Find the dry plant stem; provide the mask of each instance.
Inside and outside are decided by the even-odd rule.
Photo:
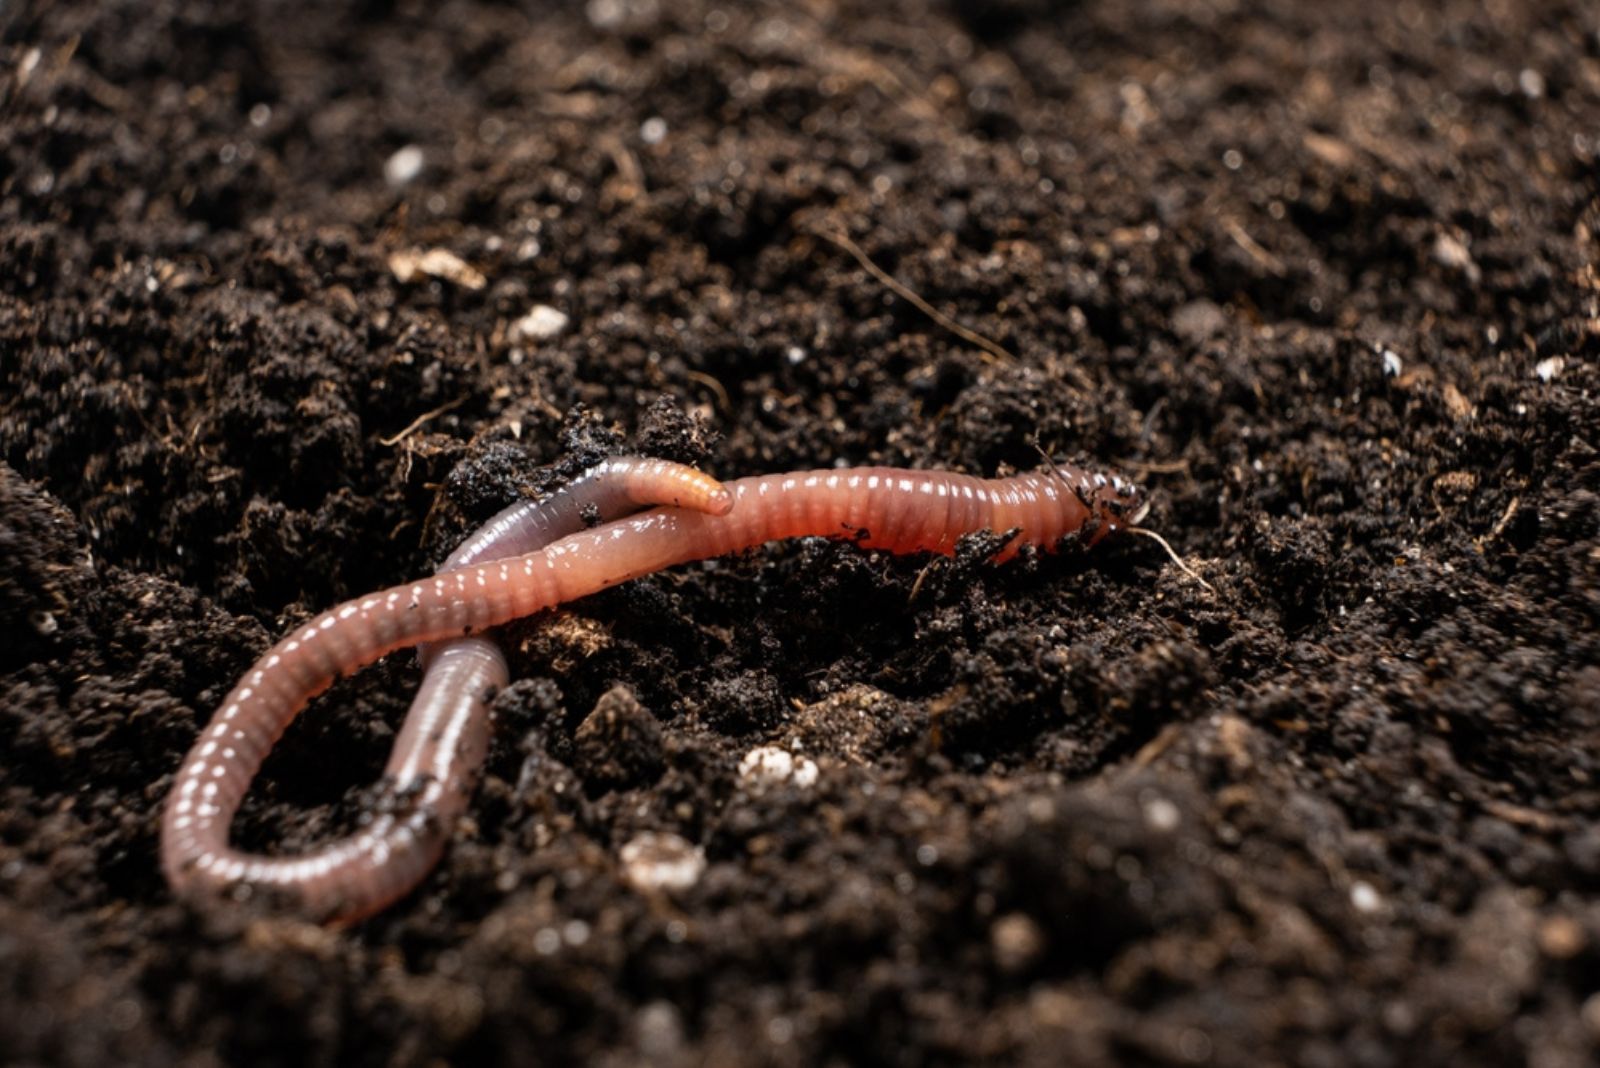
[[[304,909],[319,918],[354,919],[380,908],[412,886],[436,861],[453,816],[460,812],[487,741],[487,717],[462,680],[504,679],[504,664],[491,644],[470,637],[507,622],[677,564],[736,552],[780,539],[815,535],[850,540],[867,549],[951,554],[962,536],[983,531],[1013,534],[995,558],[1004,561],[1028,545],[1050,548],[1071,534],[1088,546],[1141,520],[1148,506],[1141,491],[1119,479],[1064,466],[1012,478],[989,480],[956,474],[883,468],[840,469],[751,477],[727,484],[731,508],[708,496],[700,508],[662,507],[578,533],[514,558],[480,563],[513,543],[510,537],[495,538],[480,553],[465,545],[455,570],[345,603],[311,620],[275,646],[231,692],[180,768],[167,804],[162,833],[163,866],[171,886],[185,897],[201,897],[237,886],[269,886],[298,899]],[[463,673],[439,678],[446,695],[437,727],[413,714],[397,741],[389,772],[400,786],[401,816],[382,818],[352,838],[304,858],[282,860],[237,853],[226,846],[228,826],[269,749],[306,703],[334,681],[399,648],[449,640],[444,652],[429,651],[434,667]]]
[[[1191,578],[1209,593],[1216,594],[1215,588],[1209,583],[1192,567],[1178,555],[1167,539],[1155,531],[1146,528],[1131,526],[1127,528],[1128,533],[1150,538],[1159,544],[1180,571]]]
[[[822,228],[817,228],[814,232],[850,254],[859,265],[882,284],[948,331],[980,348],[1002,363],[1014,363],[1016,359],[1010,351],[991,339],[967,327],[934,307],[918,294],[877,265],[860,247],[841,231]]]
[[[371,821],[357,833],[299,857],[268,857],[227,848],[227,825],[260,759],[288,721],[220,713],[190,753],[167,804],[161,855],[170,882],[190,893],[217,892],[231,886],[283,890],[306,914],[346,922],[375,912],[409,891],[435,864],[469,796],[487,749],[490,698],[509,681],[505,658],[490,637],[474,635],[423,648],[424,677],[386,765],[384,801]],[[528,553],[585,528],[587,517],[613,519],[646,506],[668,504],[726,513],[732,498],[719,482],[692,468],[655,459],[625,457],[606,460],[554,495],[509,506],[471,535],[442,565],[440,573]],[[277,681],[257,668],[224,707],[251,706],[250,679],[256,680],[257,708]],[[233,799],[224,817],[219,801]]]

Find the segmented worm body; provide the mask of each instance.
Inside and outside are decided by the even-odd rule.
[[[193,748],[168,803],[163,832],[163,864],[173,885],[194,891],[232,886],[282,890],[310,915],[348,921],[378,911],[413,887],[437,862],[452,826],[464,810],[488,747],[488,702],[508,681],[508,668],[499,647],[488,637],[474,634],[422,647],[425,672],[384,771],[385,791],[372,820],[355,834],[298,857],[267,857],[227,848],[227,827],[264,754],[294,714],[278,719],[260,710],[276,682],[259,663]],[[440,567],[440,573],[528,553],[585,528],[589,520],[610,520],[650,505],[671,505],[724,514],[733,501],[721,483],[692,468],[652,458],[622,457],[605,460],[553,495],[508,506],[467,538]]]
[[[499,625],[661,569],[798,536],[826,536],[897,553],[952,553],[962,536],[983,531],[1012,534],[995,559],[1006,560],[1027,545],[1051,547],[1072,534],[1088,545],[1139,521],[1148,507],[1141,492],[1126,481],[1069,467],[1001,479],[889,468],[840,469],[749,477],[722,486],[700,473],[672,468],[673,507],[658,508],[538,545],[541,540],[571,525],[552,522],[536,534],[513,520],[496,536],[497,517],[457,552],[438,576],[347,602],[313,619],[276,645],[231,692],[180,768],[167,804],[162,831],[162,860],[168,880],[178,893],[193,898],[239,885],[278,887],[322,919],[349,920],[374,912],[410,889],[436,861],[484,755],[488,735],[486,694],[506,681],[505,662],[491,642],[471,637]],[[399,805],[353,837],[305,857],[280,859],[240,853],[227,847],[228,826],[268,750],[310,698],[334,681],[399,648],[448,641],[424,653],[430,670],[387,765]],[[625,500],[662,500],[650,481],[635,483]],[[498,558],[512,546],[529,550],[512,558]],[[611,484],[591,474],[591,486]]]

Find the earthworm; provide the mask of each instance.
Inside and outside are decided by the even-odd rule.
[[[507,668],[493,645],[469,636],[667,567],[800,536],[825,536],[895,553],[953,553],[960,538],[984,530],[1009,536],[994,558],[1003,562],[1028,545],[1051,548],[1071,534],[1087,546],[1139,522],[1149,507],[1143,493],[1129,482],[1072,467],[1052,466],[1036,473],[990,480],[960,474],[874,467],[753,476],[725,484],[732,505],[715,496],[651,510],[575,533],[510,559],[493,559],[510,538],[471,539],[437,576],[350,601],[317,616],[274,646],[229,694],[181,766],[169,795],[162,827],[162,862],[168,881],[181,897],[201,897],[237,886],[276,888],[319,918],[348,922],[380,909],[415,885],[438,858],[450,823],[461,810],[487,743],[484,685],[503,684]],[[436,720],[413,712],[399,736],[387,770],[402,787],[398,814],[383,814],[355,837],[303,858],[279,859],[239,853],[227,847],[228,826],[267,752],[306,703],[336,680],[399,648],[448,640],[452,643],[432,659],[439,687],[454,698],[436,699],[425,684],[416,704],[439,708]]]
[[[412,888],[438,860],[488,749],[488,700],[509,681],[506,663],[497,645],[485,636],[468,636],[423,647],[425,673],[384,770],[385,792],[372,821],[355,833],[304,856],[283,858],[247,854],[227,848],[227,823],[259,761],[289,719],[270,727],[259,718],[217,716],[216,726],[192,749],[179,782],[218,783],[213,797],[233,796],[225,816],[213,811],[204,787],[186,787],[172,792],[163,829],[163,863],[174,886],[220,889],[227,885],[283,889],[308,914],[349,921],[379,910]],[[507,506],[467,538],[440,567],[439,573],[531,552],[585,527],[587,518],[612,519],[649,505],[671,504],[721,514],[731,506],[731,496],[719,482],[693,468],[652,458],[622,457],[604,460],[555,494]]]

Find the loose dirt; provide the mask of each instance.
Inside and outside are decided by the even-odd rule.
[[[1472,2],[714,3],[598,0],[582,5],[68,0],[3,8],[0,101],[0,1062],[69,1064],[832,1063],[1583,1065],[1600,1048],[1600,373],[1600,27],[1591,4]],[[642,579],[505,633],[517,681],[498,699],[496,744],[468,826],[420,890],[359,928],[327,931],[251,904],[203,912],[173,902],[156,869],[157,811],[178,760],[227,688],[276,635],[322,607],[426,572],[474,523],[618,450],[650,452],[732,475],[850,462],[948,467],[988,475],[1038,464],[1035,445],[1147,483],[1156,527],[1215,589],[1208,593],[1146,539],[1018,561],[891,559],[837,544],[797,543]],[[234,830],[251,847],[294,851],[357,825],[417,676],[398,656],[320,698],[272,755]],[[621,855],[643,833],[679,836],[705,858],[689,887],[642,890]],[[998,355],[940,327],[824,235],[838,232],[934,308],[1005,347]],[[738,767],[762,744],[815,762],[816,782],[754,783]]]

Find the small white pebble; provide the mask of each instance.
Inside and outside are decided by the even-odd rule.
[[[1143,812],[1146,824],[1151,830],[1161,833],[1167,833],[1177,828],[1180,822],[1181,814],[1177,806],[1165,797],[1153,796],[1144,801]]]
[[[804,362],[807,358],[808,354],[806,349],[797,345],[790,345],[786,351],[786,358],[790,365],[798,365]]]
[[[561,937],[554,927],[542,927],[534,935],[534,947],[536,952],[543,956],[551,956],[558,952],[561,946]]]
[[[997,965],[1004,972],[1013,974],[1023,971],[1034,963],[1046,947],[1045,935],[1036,922],[1024,913],[1011,913],[998,918],[990,929],[991,948]]]
[[[1403,371],[1403,361],[1398,354],[1386,348],[1381,351],[1384,371],[1388,377],[1398,377]]]
[[[1563,356],[1557,355],[1539,361],[1535,368],[1535,374],[1542,382],[1549,383],[1561,374],[1565,366],[1565,360]]]
[[[763,788],[790,782],[799,787],[806,788],[815,783],[818,773],[817,767],[813,761],[803,756],[797,759],[785,749],[773,746],[761,746],[748,751],[741,760],[738,771],[740,778],[753,788]]]
[[[393,153],[384,164],[384,177],[389,186],[397,188],[410,183],[420,174],[425,164],[425,156],[423,150],[415,145],[406,145]]]
[[[684,1044],[683,1022],[678,1010],[667,1001],[659,1000],[644,1005],[636,1016],[634,1025],[640,1052],[648,1059],[671,1058],[681,1050]]]
[[[705,871],[706,862],[703,850],[675,834],[646,832],[632,839],[621,848],[620,855],[624,876],[631,886],[642,892],[687,890],[696,884]]]
[[[764,746],[749,750],[739,764],[739,774],[741,778],[753,784],[779,783],[788,779],[793,771],[793,758],[785,749],[769,746]]]
[[[1373,914],[1380,910],[1383,904],[1382,899],[1377,890],[1370,884],[1365,881],[1357,881],[1351,886],[1350,893],[1351,903],[1357,911],[1367,914]]]
[[[668,124],[664,119],[658,116],[652,116],[644,121],[640,126],[639,135],[645,145],[658,145],[666,137],[668,130]]]
[[[554,337],[566,328],[570,320],[566,314],[548,305],[540,304],[534,306],[522,317],[510,325],[510,336],[513,342],[528,341],[544,341]]]
[[[592,25],[599,29],[610,29],[621,23],[626,14],[626,4],[621,0],[591,0],[586,6],[586,13]]]
[[[792,777],[793,784],[802,789],[811,787],[818,779],[818,767],[811,759],[801,757],[797,762]]]
[[[1466,245],[1452,235],[1441,233],[1436,237],[1432,255],[1435,261],[1446,268],[1460,272],[1474,283],[1481,279],[1481,272]]]
[[[1545,93],[1545,80],[1539,72],[1531,69],[1523,69],[1518,76],[1519,87],[1524,94],[1531,99],[1541,98]]]

